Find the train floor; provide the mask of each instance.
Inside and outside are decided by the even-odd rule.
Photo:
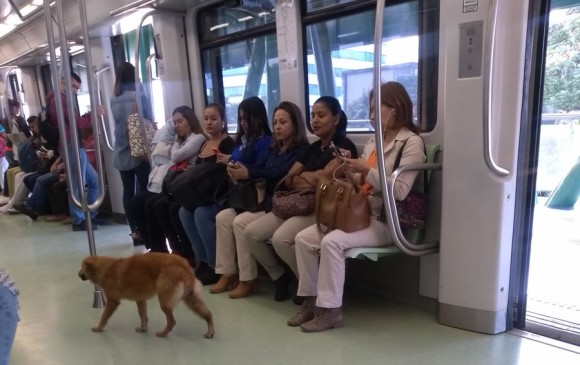
[[[20,319],[13,347],[11,365],[20,365],[201,364],[421,364],[437,365],[470,364],[580,364],[580,354],[528,338],[509,333],[486,335],[438,325],[435,313],[364,293],[346,290],[343,310],[345,321],[344,328],[309,334],[285,324],[298,308],[289,301],[278,303],[273,300],[273,288],[269,280],[262,280],[261,292],[249,298],[232,300],[225,294],[211,294],[204,288],[204,298],[214,315],[216,326],[215,339],[204,339],[205,323],[180,304],[176,310],[177,325],[168,338],[156,338],[154,332],[164,326],[164,317],[154,298],[149,301],[149,333],[137,333],[138,316],[135,304],[126,301],[120,306],[103,333],[94,333],[89,329],[96,324],[102,310],[93,308],[93,286],[79,279],[77,274],[82,258],[88,254],[87,234],[83,232],[72,232],[70,226],[45,222],[40,218],[35,223],[24,215],[0,216],[0,263],[15,280],[20,291]],[[110,225],[95,232],[98,254],[126,256],[143,250],[133,247],[125,225]]]

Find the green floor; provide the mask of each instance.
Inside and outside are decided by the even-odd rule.
[[[344,328],[313,334],[302,333],[299,329],[289,327],[284,323],[298,308],[290,302],[277,303],[272,300],[273,290],[271,284],[264,280],[259,294],[250,298],[235,300],[229,299],[226,294],[209,294],[206,287],[204,297],[214,315],[217,333],[214,339],[204,339],[205,323],[181,305],[176,310],[177,326],[167,339],[156,338],[153,333],[164,325],[164,317],[153,298],[149,303],[150,332],[144,334],[133,331],[138,322],[136,306],[129,302],[124,303],[114,315],[104,333],[91,333],[90,328],[97,323],[101,310],[92,308],[93,286],[77,277],[80,262],[88,252],[87,235],[83,232],[71,232],[69,226],[41,221],[33,222],[25,216],[0,216],[0,266],[4,266],[20,288],[20,321],[13,349],[11,365],[27,365],[192,364],[442,364],[580,364],[580,354],[509,334],[491,336],[455,329],[437,324],[434,313],[359,293],[348,292],[344,308],[345,324]],[[136,252],[130,241],[127,226],[112,225],[95,232],[98,254],[125,256]]]

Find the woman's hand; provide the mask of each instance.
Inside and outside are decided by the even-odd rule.
[[[219,153],[217,154],[216,155],[216,161],[219,163],[226,164],[230,161],[231,155],[223,154],[224,153]]]
[[[339,148],[340,153],[341,151],[342,157],[349,159],[352,157],[352,154],[350,150],[346,149]]]
[[[361,173],[365,176],[367,175],[371,168],[367,163],[367,162],[359,158],[357,159],[353,159],[347,158],[345,163],[345,167],[347,171],[355,173]]]
[[[227,168],[228,175],[233,179],[238,180],[245,180],[249,178],[249,172],[248,170],[245,166],[238,162],[234,163],[236,164],[229,164]]]

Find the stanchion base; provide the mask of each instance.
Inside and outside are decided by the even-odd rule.
[[[95,290],[94,293],[93,304],[93,308],[102,308],[104,307],[106,302],[103,294],[101,290]]]

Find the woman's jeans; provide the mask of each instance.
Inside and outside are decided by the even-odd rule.
[[[16,295],[0,283],[0,365],[8,365],[13,341],[15,336],[18,319],[18,304]]]

